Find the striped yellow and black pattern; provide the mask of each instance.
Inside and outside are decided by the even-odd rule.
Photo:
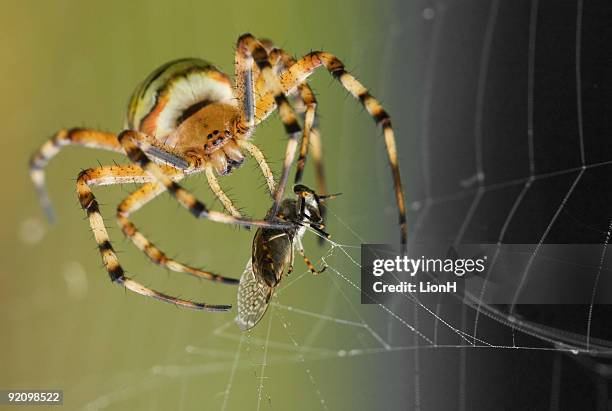
[[[302,135],[294,180],[294,184],[299,184],[302,180],[303,174],[309,152],[311,149],[315,170],[315,177],[317,184],[317,190],[319,194],[324,194],[328,193],[324,170],[320,133],[316,121],[317,113],[316,115],[317,102],[316,97],[312,89],[306,81],[297,86],[297,92],[295,98],[299,104],[297,111],[303,116],[303,131]],[[274,48],[271,41],[267,41],[269,49],[270,60],[275,67],[277,73],[281,73],[295,64],[296,60],[283,49]],[[326,209],[322,205],[320,211],[323,223],[325,221]],[[324,237],[318,237],[319,244],[323,244],[325,240]]]
[[[195,217],[222,223],[281,230],[295,229],[295,224],[279,220],[244,218],[223,191],[214,172],[222,176],[239,166],[244,159],[241,149],[256,159],[274,199],[271,215],[276,215],[298,146],[298,133],[302,136],[295,180],[300,181],[310,149],[315,163],[315,173],[320,193],[327,193],[323,171],[320,135],[315,125],[317,101],[306,80],[317,68],[323,66],[359,101],[382,128],[391,169],[400,218],[401,242],[405,249],[407,232],[403,194],[394,135],[389,116],[362,84],[346,71],[341,61],[327,52],[313,52],[296,61],[283,50],[276,49],[270,41],[259,41],[249,33],[238,38],[235,61],[236,84],[232,85],[228,77],[206,61],[192,58],[172,61],[159,67],[138,86],[129,102],[125,130],[118,134],[79,128],[61,130],[39,148],[30,160],[30,174],[42,205],[51,219],[53,215],[45,186],[44,168],[62,147],[74,145],[113,151],[126,155],[132,164],[88,169],[78,175],[77,188],[80,203],[86,211],[105,266],[112,281],[123,285],[131,291],[185,307],[215,311],[226,311],[230,305],[212,305],[179,299],[148,288],[126,277],[110,242],[98,205],[91,188],[100,185],[134,183],[143,184],[118,206],[117,219],[125,235],[155,263],[171,270],[226,283],[235,283],[235,280],[194,268],[171,259],[141,234],[127,217],[166,190]],[[250,139],[256,126],[266,119],[277,108],[288,138],[280,181],[277,185],[264,155]],[[183,177],[204,171],[209,185],[229,214],[212,210],[179,184]],[[304,127],[302,132],[292,102],[304,116]]]
[[[117,152],[123,152],[122,148],[114,134],[89,129],[77,128],[61,130],[43,144],[32,156],[29,164],[30,176],[36,189],[40,204],[41,204],[50,222],[55,222],[55,215],[45,185],[45,176],[44,169],[51,159],[59,152],[61,148],[70,145],[75,145]]]
[[[118,205],[116,217],[119,225],[124,235],[130,239],[138,249],[142,251],[152,262],[162,267],[175,272],[180,272],[189,274],[199,278],[230,284],[237,284],[237,279],[225,277],[211,272],[199,269],[193,267],[179,262],[169,257],[142,234],[132,222],[128,218],[131,214],[139,209],[165,191],[164,186],[156,182],[150,182],[143,185],[127,197]],[[183,178],[183,175],[177,173],[173,179],[177,181]]]
[[[321,51],[314,51],[305,56],[279,75],[283,93],[288,94],[293,93],[319,67],[323,67],[352,95],[359,100],[365,109],[382,129],[389,162],[391,168],[399,217],[400,233],[400,242],[403,253],[407,249],[407,227],[405,201],[399,166],[395,139],[390,117],[383,107],[355,77],[346,71],[343,63],[336,57],[329,53]],[[259,100],[256,107],[256,118],[265,119],[275,110],[276,104],[274,94],[270,93]]]
[[[228,311],[232,305],[209,304],[202,302],[198,302],[177,298],[149,288],[138,282],[126,276],[124,271],[111,244],[104,221],[99,209],[99,205],[91,189],[92,186],[116,183],[118,179],[125,183],[148,183],[153,179],[140,168],[133,165],[128,166],[105,166],[94,169],[85,170],[80,173],[77,180],[77,191],[80,204],[87,214],[91,228],[105,267],[112,282],[119,284],[136,293],[187,308],[211,311]],[[147,250],[158,258],[163,259],[164,255],[151,244]],[[138,233],[129,233],[135,236]]]
[[[263,44],[250,34],[247,33],[239,37],[237,44],[237,60],[252,60],[259,71],[263,80],[263,92],[272,95],[275,104],[279,111],[280,118],[284,126],[288,138],[281,175],[274,198],[273,210],[277,210],[283,197],[284,189],[288,180],[289,171],[293,163],[297,146],[297,135],[301,133],[301,128],[298,123],[296,115],[293,108],[289,103],[286,94],[283,90],[279,77],[275,74],[271,64],[269,56]],[[259,102],[255,101],[256,110]]]

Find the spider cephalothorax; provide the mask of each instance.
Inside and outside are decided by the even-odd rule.
[[[238,167],[244,162],[244,156],[241,150],[241,143],[247,138],[239,129],[239,114],[235,107],[221,103],[213,103],[196,112],[176,127],[166,138],[167,143],[185,154],[197,168],[202,167],[207,163],[211,164],[219,175],[226,175],[234,168]]]
[[[106,269],[112,281],[140,294],[190,308],[228,311],[229,305],[212,305],[180,299],[152,290],[126,276],[111,244],[92,187],[98,185],[136,183],[143,184],[117,206],[117,220],[124,234],[155,263],[173,271],[188,273],[201,278],[235,284],[237,280],[194,268],[171,259],[142,235],[127,217],[166,190],[196,217],[223,223],[274,229],[288,230],[296,224],[275,218],[301,136],[295,181],[300,182],[309,150],[313,157],[319,193],[326,192],[321,156],[320,135],[314,126],[316,99],[306,81],[316,68],[323,66],[359,101],[382,128],[392,174],[398,210],[402,246],[406,244],[406,229],[405,208],[394,137],[389,116],[382,107],[356,79],[345,70],[343,64],[331,54],[319,51],[310,53],[297,61],[268,41],[261,42],[248,33],[237,40],[234,83],[211,64],[199,59],[179,59],[160,66],[140,84],[130,99],[125,129],[117,135],[90,129],[60,130],[35,153],[30,162],[30,173],[41,202],[49,217],[53,215],[45,187],[44,167],[59,151],[62,146],[77,145],[114,151],[126,155],[132,163],[84,170],[77,177],[77,191],[80,204],[86,211]],[[216,175],[225,175],[243,163],[246,154],[252,156],[258,163],[274,201],[269,217],[264,220],[245,219],[221,188]],[[270,116],[277,108],[288,138],[280,180],[277,185],[262,152],[250,141],[255,127]],[[210,187],[229,214],[210,209],[178,183],[184,176],[204,172]],[[293,97],[304,115],[303,133],[288,97]]]

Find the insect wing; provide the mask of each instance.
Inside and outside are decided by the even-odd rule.
[[[263,281],[258,281],[253,272],[251,259],[250,258],[241,277],[238,290],[237,301],[237,305],[238,315],[235,320],[239,328],[243,331],[253,328],[261,319],[264,315],[268,307],[273,288],[268,286]]]

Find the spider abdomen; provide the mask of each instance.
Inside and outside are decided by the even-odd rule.
[[[137,130],[160,139],[164,139],[184,121],[199,110],[213,103],[222,103],[230,105],[235,105],[231,82],[228,76],[204,60],[191,58],[171,61],[157,68],[136,88],[129,101],[126,125],[128,129]]]

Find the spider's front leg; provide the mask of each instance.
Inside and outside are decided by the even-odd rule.
[[[384,140],[393,180],[395,194],[399,217],[400,233],[400,240],[402,252],[406,253],[407,241],[407,229],[405,200],[398,161],[396,143],[390,117],[383,107],[355,77],[346,71],[342,62],[332,54],[321,51],[314,51],[301,58],[287,70],[280,74],[282,86],[284,93],[292,93],[299,85],[304,83],[317,68],[323,67],[354,97],[359,101],[374,120],[383,130]],[[275,96],[271,92],[257,100],[255,118],[266,118],[275,108]]]
[[[216,305],[182,299],[165,294],[147,287],[131,278],[126,276],[113,248],[96,199],[91,189],[91,186],[128,183],[144,183],[151,182],[152,178],[140,168],[134,165],[125,166],[107,166],[82,171],[77,178],[77,189],[79,201],[82,207],[86,212],[105,267],[112,282],[122,285],[129,290],[142,295],[187,308],[211,311],[227,311],[232,307],[229,305]],[[169,174],[172,170],[166,170]]]
[[[297,184],[301,182],[308,154],[310,141],[312,137],[313,152],[313,156],[315,163],[315,171],[318,187],[317,193],[326,194],[326,186],[321,158],[321,154],[320,135],[315,123],[317,103],[315,95],[311,87],[306,83],[302,83],[297,86],[297,98],[301,105],[298,112],[303,115],[304,127],[300,143],[300,149],[298,158],[294,183]],[[267,39],[269,56],[271,64],[275,67],[275,74],[278,75],[296,63],[296,60],[284,50],[273,47],[272,42]],[[265,88],[261,79],[257,83],[257,88],[261,91],[260,95],[264,94]]]
[[[258,68],[265,90],[271,94],[277,107],[288,138],[281,176],[274,197],[274,203],[271,215],[275,215],[281,202],[291,166],[293,162],[297,145],[297,135],[302,132],[293,109],[289,103],[283,89],[279,78],[274,72],[270,63],[268,54],[264,46],[252,34],[244,34],[238,38],[236,56],[237,70],[247,71],[238,78],[247,83],[247,79],[251,79],[250,87],[245,90],[252,95],[253,85],[253,64]],[[261,121],[256,114],[257,110],[257,102],[252,97],[241,99],[245,106],[244,113],[245,121],[252,125],[254,121]],[[252,107],[245,107],[250,100],[254,101]]]
[[[132,212],[136,211],[165,191],[164,186],[155,182],[145,184],[131,194],[121,202],[117,208],[117,221],[123,232],[134,244],[136,247],[146,254],[151,261],[158,265],[175,272],[187,273],[199,278],[231,284],[237,284],[240,280],[219,275],[189,266],[170,258],[143,235],[128,218]],[[180,180],[184,175],[177,175],[176,180]]]
[[[315,176],[317,184],[317,192],[321,194],[328,193],[322,158],[322,151],[320,133],[316,123],[316,115],[317,103],[315,95],[313,91],[306,81],[297,86],[297,98],[301,105],[297,112],[303,115],[304,127],[302,135],[294,182],[296,184],[301,182],[309,150],[312,149],[312,153],[315,169]],[[272,42],[268,40],[268,44],[267,48],[269,53],[271,63],[275,66],[278,75],[295,64],[296,60],[283,49],[274,48]],[[321,206],[320,210],[322,221],[325,222],[326,208]],[[324,237],[318,237],[319,244],[324,243]],[[262,90],[261,82],[258,82],[258,88]]]
[[[202,218],[221,223],[245,226],[252,226],[268,228],[286,229],[292,227],[292,224],[281,222],[271,222],[263,220],[256,220],[231,216],[224,213],[208,209],[204,203],[197,199],[194,195],[174,181],[159,165],[152,162],[139,145],[146,147],[150,138],[144,134],[140,132],[132,130],[126,130],[119,134],[118,138],[126,153],[131,160],[138,165],[157,182],[161,184],[174,198],[196,218]],[[196,169],[200,166],[195,159],[191,159],[185,158],[184,160],[190,164],[188,169]]]

